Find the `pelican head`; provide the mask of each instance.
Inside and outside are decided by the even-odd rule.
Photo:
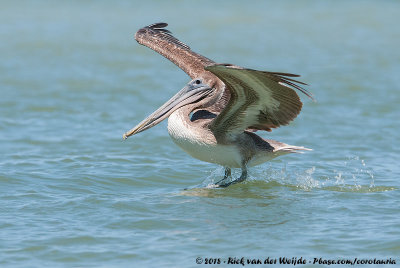
[[[205,98],[212,92],[212,88],[206,84],[203,83],[202,79],[198,78],[191,81],[175,95],[169,100],[154,112],[146,118],[136,126],[124,134],[122,138],[126,139],[130,136],[139,133],[152,127],[160,123],[176,110],[186,105],[197,103]]]

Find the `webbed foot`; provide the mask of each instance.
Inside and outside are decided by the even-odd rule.
[[[237,179],[229,182],[224,183],[222,182],[228,178],[228,176],[231,176],[231,170],[230,168],[226,168],[225,170],[225,174],[224,179],[223,179],[216,183],[216,187],[219,188],[225,188],[233,184],[236,184],[242,182],[247,179],[247,170],[244,166],[244,168],[242,168],[242,172],[241,176]]]

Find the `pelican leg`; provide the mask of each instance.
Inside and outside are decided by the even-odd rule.
[[[224,180],[231,176],[231,169],[230,168],[226,168],[225,171],[224,179],[222,180]]]
[[[231,170],[228,166],[226,169],[225,167],[225,173],[224,178],[216,183],[215,183],[218,187],[220,184],[220,183],[227,179],[227,178],[231,176]]]
[[[240,177],[237,179],[230,182],[219,184],[219,181],[216,185],[219,187],[217,188],[225,188],[233,184],[239,183],[242,182],[247,179],[247,168],[244,166],[242,169],[242,173]],[[229,175],[230,173],[230,168],[229,170]],[[225,175],[226,173],[228,171],[225,171]],[[223,181],[222,179],[220,182]]]

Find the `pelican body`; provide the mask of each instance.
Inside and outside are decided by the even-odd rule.
[[[135,38],[139,43],[152,49],[169,59],[188,74],[192,79],[186,86],[168,101],[136,126],[124,134],[124,139],[148,129],[168,118],[168,132],[175,144],[193,157],[203,161],[218,164],[225,167],[225,175],[223,179],[216,183],[216,187],[225,187],[243,181],[247,178],[247,167],[258,165],[284,154],[300,152],[309,149],[262,138],[253,132],[260,130],[270,131],[274,128],[288,124],[301,112],[302,103],[294,88],[312,98],[312,94],[297,84],[307,85],[291,78],[299,76],[294,74],[270,72],[247,69],[231,64],[218,64],[211,60],[192,51],[188,46],[177,39],[166,29],[167,23],[157,23],[142,28],[135,34]],[[242,173],[239,179],[227,181],[231,175],[231,168],[242,168]]]

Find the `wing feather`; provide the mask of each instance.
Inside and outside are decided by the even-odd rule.
[[[191,50],[190,47],[173,36],[169,30],[165,29],[168,25],[167,23],[155,23],[139,29],[135,35],[135,38],[137,42],[157,52],[171,61],[185,72],[193,79],[199,77],[205,73],[209,73],[203,67],[214,64],[215,62]]]
[[[211,128],[218,139],[228,139],[239,134],[248,129],[269,131],[280,126],[289,124],[300,112],[302,107],[302,103],[299,97],[293,88],[297,89],[306,94],[307,96],[312,97],[312,94],[303,88],[296,84],[298,81],[286,77],[284,76],[297,77],[298,75],[260,71],[249,69],[245,69],[239,66],[223,64],[218,64],[210,66],[204,68],[211,72],[224,82],[226,88],[230,93],[230,98],[225,108],[219,114],[213,122]]]

